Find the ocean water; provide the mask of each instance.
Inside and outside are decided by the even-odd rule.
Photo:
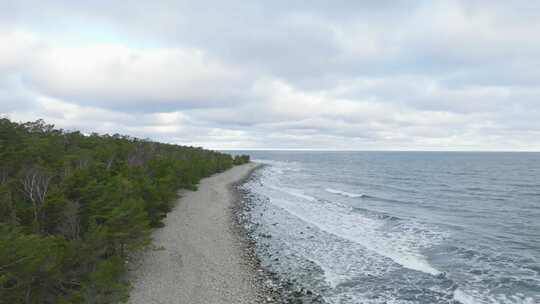
[[[366,152],[280,152],[248,151],[253,160],[267,165],[242,186],[250,203],[247,225],[257,242],[257,251],[264,267],[281,278],[321,296],[326,303],[490,303],[540,303],[540,153]]]

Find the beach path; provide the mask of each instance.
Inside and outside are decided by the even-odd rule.
[[[246,260],[242,258],[243,243],[240,235],[233,230],[231,210],[235,197],[229,185],[244,178],[257,165],[251,163],[235,167],[227,171],[202,180],[196,192],[184,192],[176,207],[167,216],[164,227],[155,231],[152,244],[160,250],[145,250],[136,264],[130,265],[133,289],[130,294],[129,304],[203,304],[224,303],[246,304],[258,303],[257,279],[255,272]]]

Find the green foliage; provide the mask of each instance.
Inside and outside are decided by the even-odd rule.
[[[88,280],[84,285],[81,293],[86,303],[97,304],[116,303],[127,300],[128,294],[128,290],[126,282],[122,279],[125,271],[124,262],[120,257],[115,256],[108,259],[104,260],[98,262],[94,271],[89,275]]]
[[[56,299],[58,293],[62,293],[62,289],[69,283],[69,274],[64,273],[65,268],[69,266],[73,253],[67,241],[61,237],[51,236],[41,236],[33,234],[26,234],[19,229],[5,225],[0,225],[0,299],[6,303],[46,303]]]
[[[236,155],[233,160],[233,164],[236,165],[240,165],[251,162],[250,161],[250,156],[248,155]]]
[[[226,154],[190,147],[158,143],[120,135],[84,135],[79,132],[69,132],[55,129],[41,120],[20,124],[0,118],[0,303],[115,303],[125,300],[128,294],[128,284],[125,280],[125,261],[129,253],[149,243],[150,228],[162,226],[162,220],[171,209],[179,189],[195,189],[200,179],[250,161],[248,155],[232,157]]]

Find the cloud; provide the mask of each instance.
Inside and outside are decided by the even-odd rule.
[[[133,50],[123,46],[109,45],[100,45],[84,48],[56,48],[45,50],[29,73],[27,81],[37,90],[45,94],[82,103],[87,103],[115,109],[129,110],[158,111],[224,105],[244,101],[242,94],[244,88],[250,84],[241,68],[223,64],[208,57],[200,50],[182,48],[149,50]]]
[[[18,31],[0,33],[0,37],[4,42],[0,48],[0,71],[12,78],[18,78],[28,89],[41,94],[67,100],[81,104],[89,104],[107,108],[129,111],[159,111],[209,107],[218,105],[223,106],[246,101],[243,93],[253,80],[243,67],[223,63],[206,55],[204,51],[188,47],[182,48],[135,49],[120,45],[98,44],[85,47],[53,47],[49,42],[29,33]]]
[[[61,127],[111,133],[120,132],[172,142],[202,145],[213,148],[281,148],[487,150],[540,150],[540,115],[540,42],[536,38],[540,24],[538,5],[530,1],[416,1],[313,1],[308,5],[301,1],[163,1],[144,2],[129,0],[112,3],[108,1],[25,1],[4,1],[0,6],[0,112],[20,120],[45,118]],[[14,13],[4,18],[7,8]]]

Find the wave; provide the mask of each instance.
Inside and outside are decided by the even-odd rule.
[[[355,198],[363,197],[367,196],[364,194],[360,194],[347,192],[330,188],[326,188],[325,191],[329,192],[329,193],[341,195],[346,197]]]
[[[364,195],[361,197],[368,199],[376,201],[384,202],[388,203],[407,204],[415,204],[414,202],[410,201],[401,200],[384,198],[375,196],[368,195]]]
[[[313,202],[317,201],[317,198],[304,194],[303,192],[288,188],[277,188],[277,187],[274,189],[280,190],[291,195],[296,197],[301,198],[308,201]]]
[[[489,303],[522,304],[528,304],[539,303],[531,297],[524,296],[523,294],[517,294],[509,296],[502,294],[490,294],[485,291],[479,293],[478,290],[472,292],[477,296],[473,296],[459,288],[454,290],[453,299],[459,303],[464,304],[478,304]]]
[[[402,235],[386,236],[380,235],[376,232],[377,228],[385,224],[380,221],[349,213],[336,205],[322,204],[315,209],[311,206],[305,205],[300,202],[293,202],[282,199],[269,197],[272,203],[282,208],[294,216],[328,233],[361,245],[365,248],[380,255],[388,258],[400,265],[406,268],[438,276],[441,272],[433,267],[429,263],[412,245],[421,241],[412,234],[406,236]]]
[[[479,303],[475,301],[474,298],[463,292],[461,289],[457,288],[454,292],[453,298],[458,302],[464,304],[477,304]]]
[[[300,198],[308,201],[313,202],[317,201],[318,199],[312,196],[310,196],[301,191],[302,190],[292,188],[280,187],[276,185],[269,183],[266,184],[267,187],[276,191],[284,193],[294,197]]]
[[[271,203],[285,210],[289,213],[305,222],[322,230],[346,240],[359,244],[370,251],[385,257],[406,268],[438,276],[441,272],[433,267],[420,252],[422,248],[431,247],[433,240],[429,237],[424,239],[424,235],[410,229],[391,231],[385,231],[386,221],[379,219],[372,219],[357,213],[351,207],[319,199],[306,195],[304,191],[284,186],[282,178],[283,173],[276,169],[277,164],[266,169],[261,177],[262,184],[253,185],[258,189],[252,189],[256,192],[269,198]],[[324,188],[327,192],[351,198],[368,197],[363,194],[353,193],[331,188]],[[290,197],[282,195],[286,192]],[[291,199],[291,195],[298,199]],[[280,167],[285,167],[282,163]]]
[[[523,201],[516,205],[518,214],[533,215],[540,207],[535,203],[540,191],[534,182],[520,182],[513,185],[503,184],[497,179],[481,183],[476,179],[457,180],[453,177],[440,177],[413,184],[400,182],[401,178],[387,184],[379,184],[380,179],[341,174],[334,166],[326,168],[312,163],[299,165],[300,171],[294,171],[296,165],[289,163],[275,163],[261,171],[261,183],[253,184],[252,192],[263,197],[261,210],[269,210],[260,221],[278,231],[270,242],[282,241],[278,247],[287,255],[298,250],[309,263],[314,275],[313,282],[331,290],[324,294],[335,303],[337,295],[343,303],[356,303],[363,298],[363,292],[385,284],[385,291],[375,290],[373,294],[384,294],[382,301],[399,303],[410,295],[408,287],[421,290],[423,303],[498,304],[525,304],[540,303],[538,296],[534,291],[539,281],[540,268],[535,266],[535,261],[522,260],[514,257],[535,250],[535,244],[528,244],[527,240],[534,239],[534,226],[525,227],[531,218],[525,216],[521,224],[508,220],[501,223],[512,229],[499,236],[499,230],[478,230],[468,224],[480,218],[482,225],[492,223],[489,218],[498,218],[500,201],[513,202],[519,198]],[[286,273],[290,267],[280,260],[276,264]],[[416,194],[402,193],[411,190],[412,186],[417,186]],[[349,287],[356,282],[363,282],[365,286]],[[485,243],[476,244],[480,236]],[[515,232],[520,230],[520,237],[514,237]],[[396,302],[387,300],[396,295]],[[370,302],[370,292],[365,303]],[[503,288],[491,288],[499,285]]]

